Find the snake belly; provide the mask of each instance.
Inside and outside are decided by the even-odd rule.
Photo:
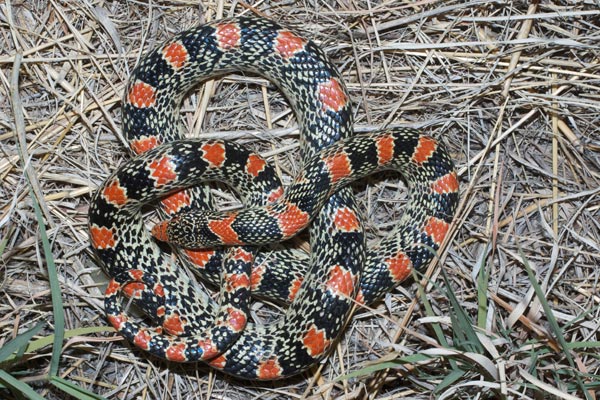
[[[251,16],[218,21],[184,31],[143,57],[129,79],[123,104],[124,133],[133,151],[140,155],[111,175],[93,198],[89,215],[91,245],[113,279],[107,290],[106,310],[110,323],[134,345],[164,359],[181,362],[204,360],[213,367],[242,379],[275,380],[302,372],[321,359],[340,336],[355,303],[371,303],[392,289],[402,280],[431,261],[447,233],[458,199],[458,181],[450,158],[441,143],[414,130],[401,128],[353,137],[351,103],[340,75],[317,45],[269,20]],[[189,279],[184,269],[162,253],[145,228],[141,213],[143,206],[162,197],[163,208],[183,226],[188,217],[193,228],[170,229],[176,238],[198,237],[196,216],[191,210],[209,205],[202,189],[186,189],[202,181],[228,179],[223,169],[238,167],[230,183],[249,181],[247,191],[268,169],[260,158],[227,142],[182,140],[179,109],[184,94],[201,81],[232,71],[249,71],[266,77],[280,88],[293,107],[299,123],[303,164],[311,167],[283,194],[277,181],[266,177],[260,202],[269,204],[263,208],[252,207],[232,214],[210,214],[200,231],[213,240],[209,245],[227,243],[236,245],[269,242],[289,237],[309,224],[311,253],[302,282],[288,282],[293,293],[291,304],[281,319],[266,326],[244,321],[245,329],[234,321],[238,314],[214,318],[219,307]],[[375,248],[366,251],[363,229],[351,190],[343,184],[380,169],[398,169],[409,183],[411,197],[395,230]],[[117,295],[120,290],[135,298],[135,303],[160,327],[152,329],[134,323],[118,304]],[[222,257],[216,250],[183,250],[187,264],[207,264],[208,257]],[[252,273],[253,287],[269,283],[256,267]],[[216,351],[213,341],[218,330],[228,343]],[[252,219],[262,213],[268,219],[258,224]],[[238,328],[234,335],[222,333]]]

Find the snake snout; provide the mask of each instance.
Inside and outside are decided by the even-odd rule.
[[[163,221],[158,223],[152,227],[151,232],[152,236],[157,240],[164,242],[169,242],[168,228],[170,220],[166,220],[168,221]]]

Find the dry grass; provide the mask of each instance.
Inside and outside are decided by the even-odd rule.
[[[599,332],[600,194],[600,13],[597,1],[524,2],[360,1],[241,3],[185,1],[7,1],[0,5],[0,354],[10,341],[39,322],[45,322],[23,359],[2,364],[0,383],[9,384],[6,372],[48,398],[66,398],[49,373],[105,397],[124,399],[272,399],[513,398],[595,398],[600,388]],[[128,156],[120,131],[120,100],[127,77],[142,52],[187,27],[220,17],[248,13],[251,9],[298,28],[321,45],[342,72],[355,103],[357,131],[375,129],[389,123],[420,127],[448,143],[460,172],[463,199],[452,236],[440,263],[431,267],[431,283],[425,286],[426,299],[414,300],[418,285],[408,282],[371,309],[359,309],[340,344],[322,365],[294,379],[273,383],[238,382],[201,366],[166,365],[130,348],[110,330],[98,334],[85,328],[104,326],[101,291],[107,280],[91,255],[85,216],[92,191]],[[262,78],[234,75],[214,82],[214,94],[200,86],[184,103],[183,119],[193,135],[234,138],[257,148],[286,173],[297,171],[295,119],[281,95]],[[383,233],[400,212],[405,193],[394,178],[374,178],[357,186],[373,237]],[[53,312],[50,284],[53,266],[58,272],[67,338],[52,356],[51,338],[61,324]],[[368,368],[390,360],[394,368],[382,373]],[[21,53],[18,87],[14,85],[17,53]],[[0,389],[0,398],[17,398],[7,389]],[[357,371],[360,376],[339,380],[342,375]],[[47,236],[50,255],[41,246]],[[223,205],[236,204],[224,194]],[[45,232],[37,222],[43,214]]]

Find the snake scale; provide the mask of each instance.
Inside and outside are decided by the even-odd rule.
[[[89,225],[92,248],[112,279],[106,289],[105,306],[109,323],[134,345],[161,358],[178,362],[204,361],[215,368],[244,379],[272,380],[302,372],[324,357],[340,335],[356,303],[370,304],[431,261],[449,229],[458,200],[458,181],[450,157],[441,143],[412,129],[396,128],[354,136],[350,98],[340,75],[318,46],[272,21],[256,17],[241,17],[217,21],[181,32],[144,56],[130,76],[123,102],[123,133],[136,157],[117,169],[94,194],[89,211]],[[278,86],[292,106],[299,123],[303,169],[284,191],[275,171],[264,159],[235,143],[217,140],[184,139],[179,110],[184,95],[200,81],[234,71],[248,71],[265,77]],[[385,168],[399,171],[410,186],[410,199],[396,228],[374,248],[366,249],[364,231],[349,182]],[[311,255],[294,264],[285,255],[266,270],[263,263],[254,265],[257,245],[284,240],[309,227]],[[229,213],[207,211],[211,203],[200,183],[213,180],[229,183],[242,196],[247,208]],[[261,326],[247,320],[250,292],[291,303],[278,321]],[[151,229],[157,239],[182,245],[179,261],[162,251],[146,228],[141,214],[146,204],[159,201],[167,219]],[[222,282],[219,305],[200,289],[180,262],[196,270],[212,282]],[[143,322],[129,315],[122,303],[124,294],[148,317]]]

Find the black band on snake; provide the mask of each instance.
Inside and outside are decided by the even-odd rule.
[[[88,214],[92,246],[112,279],[106,291],[106,313],[111,324],[133,344],[163,359],[180,362],[204,361],[213,367],[241,378],[270,380],[302,372],[324,357],[342,332],[356,303],[372,303],[408,277],[413,269],[422,269],[431,261],[449,229],[458,198],[458,180],[449,156],[441,143],[412,129],[398,128],[354,136],[349,96],[339,73],[318,46],[271,21],[253,16],[218,21],[182,32],[144,56],[130,77],[123,103],[124,134],[137,157],[121,166],[96,192]],[[206,141],[184,139],[178,110],[183,97],[198,82],[232,71],[248,71],[266,77],[280,88],[291,104],[300,124],[303,170],[284,192],[275,172],[261,157],[234,143],[216,140]],[[376,248],[366,249],[363,229],[349,182],[385,168],[399,170],[410,187],[410,199],[396,228]],[[153,232],[158,239],[179,243],[187,247],[179,252],[179,262],[204,274],[211,282],[223,281],[219,306],[191,281],[183,267],[161,251],[143,224],[141,207],[160,198],[165,214],[175,218],[155,226]],[[305,228],[309,228],[311,251],[297,273],[287,272],[286,260],[278,260],[269,272],[259,265],[254,266],[255,245],[285,240]],[[215,180],[227,182],[242,195],[247,208],[233,213],[207,212],[210,201],[198,183]],[[250,291],[291,303],[281,320],[264,326],[248,322],[247,309]],[[130,298],[157,326],[143,326],[122,309],[121,292]],[[221,250],[195,248],[233,245],[225,256]]]

